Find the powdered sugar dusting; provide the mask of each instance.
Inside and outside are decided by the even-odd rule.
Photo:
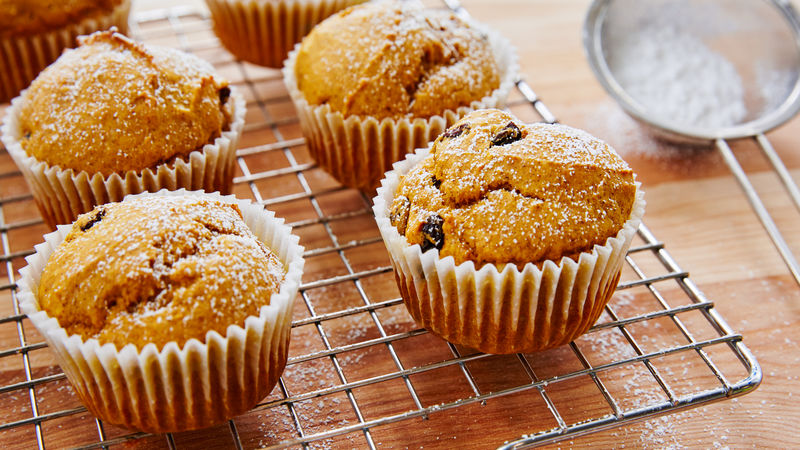
[[[304,40],[297,56],[296,71],[298,87],[311,105],[328,104],[334,110],[344,114],[377,117],[428,117],[469,104],[491,94],[500,84],[498,68],[486,35],[452,14],[440,10],[426,9],[413,2],[372,2],[344,11],[325,20]]]
[[[609,59],[611,69],[621,86],[651,114],[674,123],[704,127],[719,127],[732,125],[741,122],[747,112],[744,102],[744,90],[741,79],[733,65],[721,55],[709,49],[699,40],[674,27],[656,26],[642,28],[639,34],[628,37]]]
[[[732,63],[721,54],[713,50],[703,39],[692,32],[693,22],[684,18],[687,8],[684,3],[672,4],[644,2],[627,2],[624,7],[626,16],[638,18],[628,27],[611,28],[606,46],[608,50],[608,65],[615,79],[632,98],[641,104],[649,114],[674,124],[716,128],[733,125],[742,121],[747,114],[741,77]]]
[[[99,32],[81,40],[82,44],[79,48],[65,52],[56,62],[41,73],[26,92],[20,106],[21,146],[27,153],[53,166],[106,175],[116,172],[145,169],[189,153],[211,142],[226,129],[230,120],[230,107],[225,105],[226,96],[221,93],[227,86],[227,81],[213,75],[213,67],[195,56],[171,49],[145,46],[116,33]]]
[[[404,223],[393,223],[411,243],[425,243],[424,224],[437,215],[444,220],[442,256],[455,256],[457,263],[470,259],[478,264],[512,262],[518,265],[575,255],[597,244],[603,245],[608,237],[616,235],[630,215],[636,190],[631,169],[607,144],[585,132],[561,125],[537,124],[525,125],[511,115],[498,110],[480,110],[471,113],[455,124],[434,142],[430,154],[401,180],[390,215]]]
[[[158,346],[176,339],[180,344],[193,337],[203,341],[207,331],[214,330],[224,335],[228,324],[243,325],[245,317],[258,314],[260,307],[269,303],[271,295],[277,292],[286,272],[284,265],[246,226],[236,206],[201,196],[162,196],[155,195],[128,199],[120,203],[103,205],[79,218],[61,246],[52,255],[42,276],[38,297],[42,307],[70,333],[117,344],[155,342]]]

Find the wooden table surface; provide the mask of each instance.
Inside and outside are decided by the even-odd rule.
[[[582,22],[590,0],[466,0],[462,2],[472,16],[502,32],[517,48],[524,77],[561,123],[581,128],[611,143],[636,171],[647,195],[645,222],[702,291],[709,297],[734,331],[743,334],[745,343],[762,365],[764,380],[756,391],[742,397],[553,444],[553,448],[635,448],[690,447],[695,448],[800,447],[800,377],[800,291],[716,150],[681,147],[659,142],[623,113],[596,81],[584,57],[581,41]],[[755,143],[744,139],[731,145],[795,254],[800,255],[800,214],[793,206]],[[797,181],[800,177],[800,119],[794,119],[767,135]],[[174,0],[137,0],[135,12],[190,2]],[[491,422],[479,425],[491,431]]]
[[[525,78],[561,122],[584,129],[608,141],[635,169],[648,197],[645,221],[703,292],[716,303],[716,307],[735,331],[739,332],[760,363],[765,375],[757,391],[736,399],[560,443],[554,447],[605,447],[788,448],[800,446],[800,315],[800,290],[788,271],[730,172],[716,150],[683,148],[657,142],[622,112],[593,76],[583,52],[580,31],[589,0],[535,1],[493,1],[469,0],[462,2],[474,17],[502,31],[517,48]],[[754,142],[746,140],[733,143],[733,149],[796,256],[800,254],[800,216]],[[767,135],[796,181],[800,180],[800,119],[796,118]]]

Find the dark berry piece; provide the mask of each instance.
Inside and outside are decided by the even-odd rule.
[[[91,228],[97,223],[100,222],[105,215],[107,211],[103,208],[97,208],[95,212],[94,216],[90,218],[87,222],[81,225],[81,230],[86,231]]]
[[[443,182],[434,175],[432,177],[432,183],[435,188],[440,189],[442,183]]]
[[[435,214],[428,217],[422,225],[421,230],[424,239],[421,246],[423,251],[425,251],[434,248],[441,250],[444,244],[444,238],[443,225],[444,221],[442,217],[437,214]]]
[[[222,105],[226,104],[231,92],[230,88],[228,86],[224,86],[226,87],[221,88],[218,92],[220,103]]]
[[[492,139],[492,145],[499,146],[505,145],[519,140],[522,138],[522,134],[520,130],[513,122],[509,122],[506,126],[499,131]]]
[[[399,196],[392,203],[389,216],[391,225],[397,227],[399,234],[405,234],[410,208],[410,202],[406,196]]]
[[[465,132],[469,131],[470,127],[468,123],[465,122],[460,125],[448,128],[443,134],[443,137],[448,138],[454,138],[459,136]]]

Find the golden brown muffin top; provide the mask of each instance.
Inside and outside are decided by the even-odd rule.
[[[192,337],[205,342],[206,331],[214,330],[225,337],[227,327],[233,324],[244,326],[245,317],[258,315],[261,307],[269,304],[271,295],[279,291],[286,269],[276,255],[257,239],[244,222],[237,206],[202,195],[140,197],[99,206],[78,218],[64,241],[52,254],[42,274],[37,297],[40,307],[59,322],[69,335],[77,334],[85,339],[96,338],[101,344],[112,343],[119,349],[132,342],[140,350],[149,342],[160,348],[174,340],[180,347]]]
[[[19,36],[45,32],[70,24],[77,23],[84,19],[106,14],[113,10],[117,5],[121,4],[123,0],[0,0],[0,37]]]
[[[230,117],[228,81],[214,75],[212,66],[196,57],[173,49],[145,46],[114,32],[98,32],[79,39],[80,46],[63,54],[57,61],[40,73],[24,94],[20,107],[21,147],[30,155],[53,166],[104,175],[143,170],[185,156],[217,138],[227,128]]]
[[[402,178],[390,208],[390,221],[411,244],[420,244],[424,250],[438,247],[441,257],[452,255],[457,264],[471,259],[479,267],[486,263],[513,263],[520,268],[530,261],[540,266],[545,260],[559,260],[563,256],[575,257],[617,233],[630,216],[636,190],[632,171],[610,146],[582,131],[562,125],[524,124],[510,114],[497,110],[480,110],[467,115],[435,140],[429,155]]]
[[[316,26],[302,42],[296,61],[295,72],[299,89],[311,105],[329,104],[332,110],[346,115],[371,116],[377,118],[428,117],[469,104],[491,94],[500,84],[497,64],[486,36],[449,12],[425,9],[409,3],[371,2],[343,10]]]

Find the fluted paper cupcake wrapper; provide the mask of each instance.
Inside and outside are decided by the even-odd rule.
[[[90,211],[95,205],[120,201],[127,195],[145,192],[155,192],[161,189],[176,190],[181,188],[211,192],[218,191],[226,194],[231,191],[236,149],[244,125],[246,106],[244,97],[231,85],[232,113],[228,131],[224,131],[214,142],[192,152],[185,158],[177,158],[172,162],[141,170],[116,173],[104,177],[101,173],[92,173],[52,166],[26,153],[20,144],[21,132],[19,121],[21,95],[12,101],[12,107],[8,109],[2,128],[2,141],[29,185],[45,222],[53,230],[57,224],[72,223],[80,214]]]
[[[20,271],[21,277],[18,284],[18,298],[22,309],[46,340],[78,396],[93,415],[110,423],[153,433],[182,431],[212,426],[249,410],[274,387],[286,364],[291,325],[293,300],[299,288],[304,262],[298,239],[284,223],[259,205],[214,193],[205,195],[238,205],[246,223],[257,237],[275,253],[288,269],[280,291],[272,296],[269,305],[261,308],[259,316],[249,316],[242,325],[229,325],[224,336],[211,330],[206,335],[204,343],[192,338],[182,348],[172,341],[159,350],[152,343],[139,350],[132,343],[118,350],[114,344],[101,345],[96,339],[83,340],[79,335],[68,335],[56,320],[40,309],[36,296],[42,271],[50,256],[72,227],[65,225],[45,236],[45,242],[36,246],[36,253],[26,258],[28,265]],[[178,195],[197,194],[182,190],[140,194],[145,195]]]
[[[214,23],[214,31],[224,47],[239,59],[267,67],[280,68],[290,51],[315,25],[336,12],[349,6],[364,2],[366,0],[288,0],[266,1],[238,0],[206,0]]]
[[[477,349],[487,353],[509,353],[538,351],[566,344],[587,331],[597,320],[616,288],[626,253],[641,221],[645,206],[644,195],[638,182],[632,214],[617,235],[579,256],[577,261],[567,257],[557,261],[546,261],[541,268],[530,262],[521,270],[512,264],[498,265],[486,264],[477,269],[472,261],[456,265],[452,256],[440,258],[437,249],[422,252],[419,245],[410,245],[390,222],[387,214],[400,178],[429,153],[429,149],[421,149],[394,165],[394,170],[387,173],[375,198],[373,208],[381,235],[390,254],[396,280],[408,312],[423,327],[450,342]]]
[[[445,110],[441,114],[426,118],[378,119],[366,116],[345,116],[339,112],[332,111],[329,105],[310,105],[298,87],[295,71],[295,63],[300,44],[290,53],[283,70],[284,81],[298,113],[300,124],[312,158],[341,184],[373,194],[385,172],[391,169],[392,164],[417,148],[425,147],[449,127],[471,111],[486,108],[500,108],[504,106],[509,93],[515,84],[518,71],[517,57],[509,41],[498,33],[471,21],[470,25],[486,33],[500,71],[500,86],[489,95],[466,106],[453,110]]]
[[[115,26],[122,34],[127,33],[128,27],[128,19],[131,6],[131,0],[124,0],[108,14],[103,16],[87,18],[75,24],[69,24],[54,30],[28,35],[0,38],[0,103],[6,102],[14,97],[22,90],[26,88],[39,72],[58,58],[64,49],[74,47],[76,43],[76,37]]]

